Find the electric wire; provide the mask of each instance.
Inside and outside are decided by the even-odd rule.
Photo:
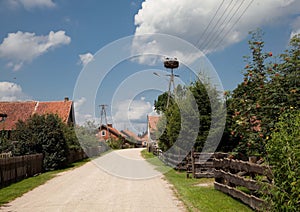
[[[211,25],[211,24],[216,17],[217,14],[223,5],[225,1],[226,0],[222,0],[221,4],[219,5],[215,13],[214,14],[214,15],[207,25],[203,32],[201,37],[200,37],[196,43],[195,47],[196,46],[198,46],[202,36],[203,38],[204,36],[208,30]],[[202,42],[200,46],[202,46],[203,42]]]
[[[214,46],[214,42],[219,39],[222,34],[227,27],[230,23],[233,18],[238,12],[239,10],[246,0],[244,0],[242,1],[236,1],[236,2],[232,8],[232,9],[226,16],[220,25],[220,28],[222,25],[221,31],[218,33],[214,33],[214,35],[210,37],[212,38],[206,43],[206,45],[205,47],[208,51],[213,44]],[[240,2],[239,6],[237,8],[236,7],[237,6],[239,2]],[[234,8],[235,8],[237,9],[234,12]],[[229,19],[227,18],[230,17]],[[227,19],[227,23],[226,21]],[[205,52],[205,48],[204,51]]]
[[[251,1],[243,11],[236,21],[234,23],[229,29],[227,32],[221,39],[217,44],[217,45],[214,46],[217,47],[218,47],[232,30],[234,27],[241,19],[252,4],[254,1],[255,0],[251,0]]]
[[[214,25],[212,29],[209,31],[214,32],[220,21],[223,17],[232,3],[234,1],[232,0],[230,2],[225,9],[222,14]],[[207,39],[209,39],[209,36],[205,36],[207,37],[201,42],[205,44]],[[198,47],[202,49],[204,48],[201,48],[202,46],[202,45]]]

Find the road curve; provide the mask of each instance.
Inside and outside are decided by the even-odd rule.
[[[71,211],[110,211],[147,212],[168,211],[172,212],[181,211],[186,211],[182,203],[175,197],[171,187],[153,167],[139,156],[141,149],[126,149],[112,152],[85,164],[78,168],[65,172],[61,173],[53,179],[0,208],[1,211],[20,211],[24,212],[29,211]]]

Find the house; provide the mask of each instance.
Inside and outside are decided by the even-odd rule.
[[[148,115],[147,118],[147,131],[148,143],[152,143],[156,146],[158,141],[157,134],[157,129],[158,131],[157,125],[159,121],[161,118],[161,116],[152,116]]]
[[[102,141],[106,141],[110,139],[117,140],[122,139],[120,140],[124,140],[126,139],[126,135],[125,135],[119,131],[115,128],[113,128],[112,124],[109,124],[105,125],[101,125],[98,129],[99,131],[98,136],[101,142]]]
[[[147,147],[149,139],[148,136],[148,132],[143,133],[140,137],[141,141],[142,141],[142,145],[143,147]]]
[[[61,118],[63,122],[70,125],[75,124],[73,101],[70,101],[67,97],[62,101],[43,102],[35,101],[27,101],[23,102],[19,101],[15,102],[0,102],[0,112],[3,117],[0,122],[0,130],[11,131],[15,129],[16,123],[20,120],[25,121],[29,119],[32,115],[36,114],[40,115],[49,114],[57,114]]]
[[[125,135],[127,139],[136,144],[134,145],[137,147],[141,147],[143,146],[141,137],[140,137],[133,132],[127,129],[125,130],[120,131]]]

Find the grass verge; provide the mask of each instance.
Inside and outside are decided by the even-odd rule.
[[[59,173],[70,170],[71,169],[76,168],[83,165],[87,162],[91,160],[90,159],[86,159],[81,161],[70,164],[67,168],[59,170],[46,172],[33,177],[28,178],[0,189],[0,206],[5,204],[21,196],[25,193],[43,184],[49,180],[53,178]]]
[[[166,179],[174,186],[175,192],[180,200],[184,203],[188,210],[189,211],[203,211],[207,212],[224,211],[230,212],[237,211],[241,211],[245,212],[252,211],[250,208],[237,200],[221,192],[214,189],[213,185],[214,179],[200,178],[202,179],[186,179],[186,172],[178,172],[172,169],[164,174]],[[157,158],[151,153],[147,152],[147,150],[143,150],[141,154],[145,159],[153,165],[160,168],[163,166],[161,161],[152,158]]]

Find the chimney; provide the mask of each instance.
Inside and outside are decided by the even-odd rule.
[[[67,101],[69,101],[69,99],[70,98],[66,97],[64,99],[65,103]]]

